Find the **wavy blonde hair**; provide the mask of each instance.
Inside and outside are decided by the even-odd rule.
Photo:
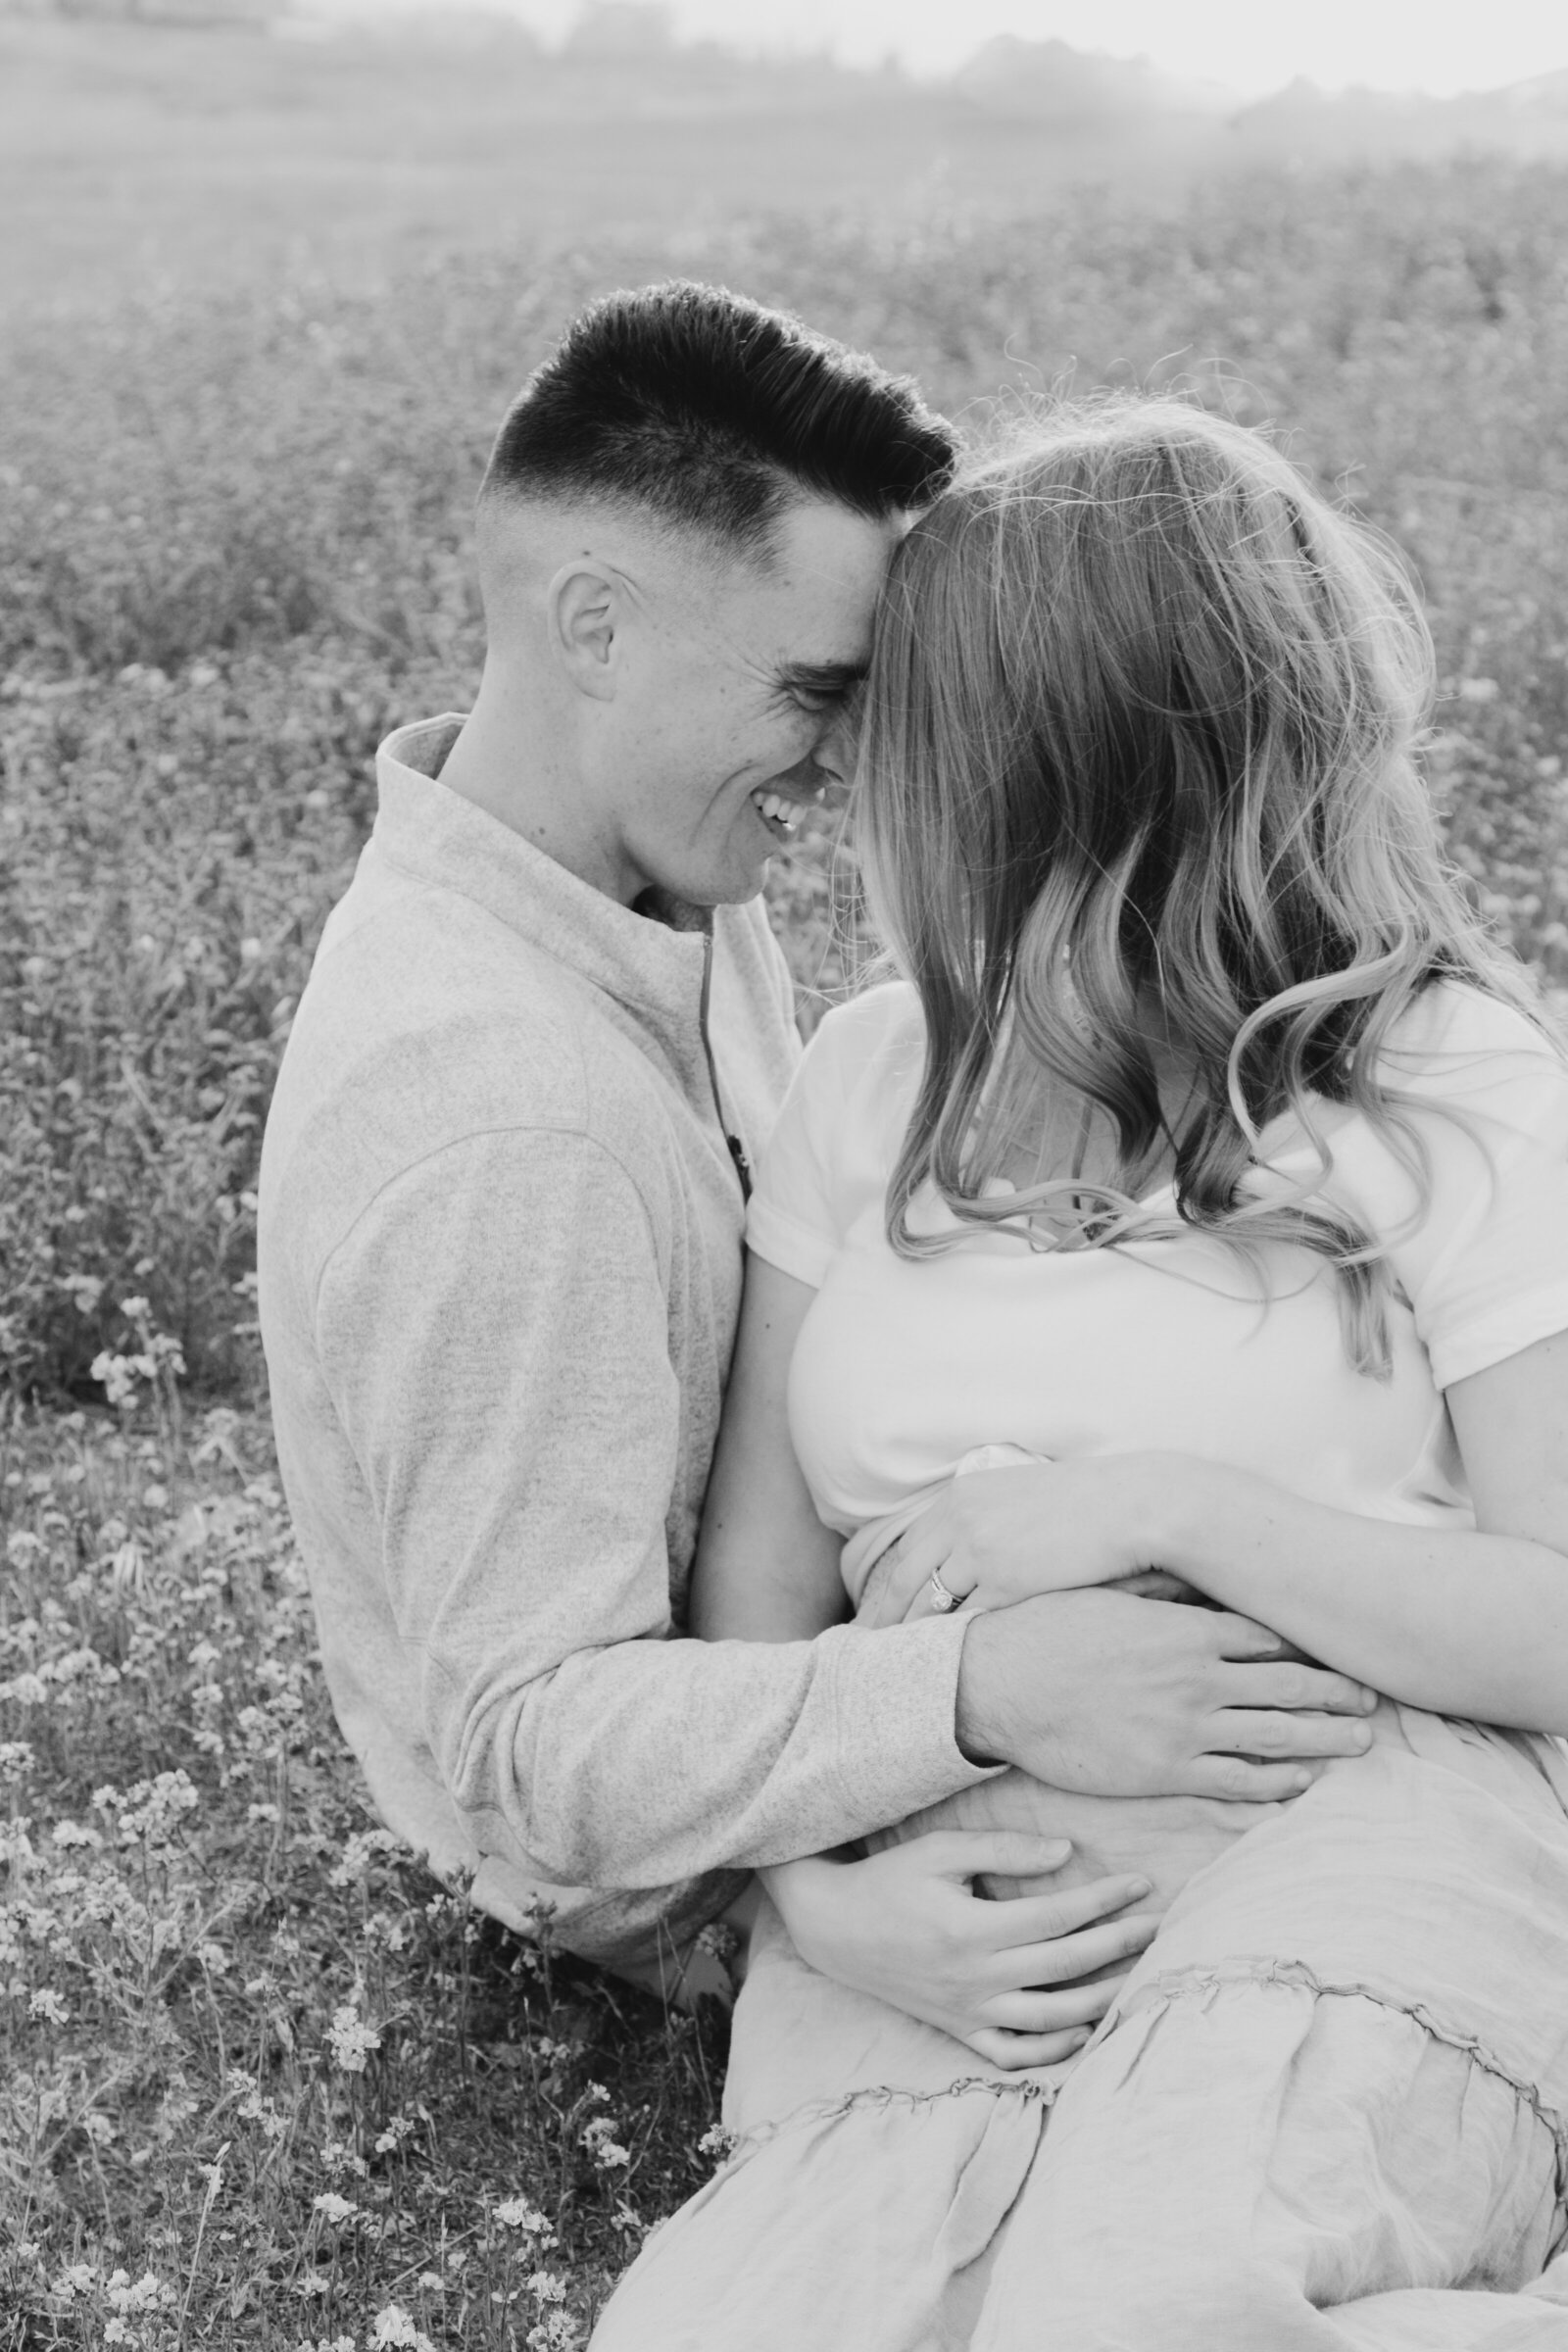
[[[1524,978],[1482,930],[1443,857],[1415,756],[1434,689],[1430,635],[1398,562],[1363,527],[1334,508],[1259,434],[1174,400],[1119,401],[1036,416],[1004,454],[969,463],[899,549],[875,632],[859,768],[858,833],[872,922],[921,1000],[927,1036],[922,1083],[888,1194],[888,1237],[903,1255],[927,1255],[977,1228],[1010,1230],[1042,1246],[1042,1211],[1058,1220],[1050,1246],[1102,1247],[1202,1227],[1246,1249],[1287,1240],[1326,1255],[1338,1269],[1347,1350],[1362,1370],[1388,1370],[1387,1266],[1371,1238],[1316,1194],[1331,1162],[1312,1102],[1350,1102],[1388,1135],[1424,1187],[1426,1158],[1376,1065],[1391,1025],[1432,980],[1451,975],[1532,1010]],[[997,1186],[1020,1106],[1056,1080],[1106,1113],[1116,1138],[1115,1180],[1096,1185],[1073,1173],[1021,1190]],[[1265,1124],[1288,1109],[1317,1149],[1318,1175],[1262,1201],[1243,1190]],[[1167,1125],[1147,1028],[1151,996],[1195,1066],[1189,1101]],[[959,1221],[956,1235],[912,1231],[909,1206],[928,1181]],[[1175,1218],[1139,1206],[1139,1191],[1167,1151],[1174,1154]]]

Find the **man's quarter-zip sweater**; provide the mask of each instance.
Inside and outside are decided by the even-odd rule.
[[[547,1901],[563,1942],[588,1956],[630,1963],[717,1913],[745,1867],[832,1847],[985,1777],[956,1747],[954,1711],[963,1623],[937,1618],[883,1632],[838,1627],[808,1643],[703,1643],[680,1634],[742,1283],[743,1164],[758,1157],[796,1056],[788,977],[760,904],[721,908],[696,932],[632,911],[590,887],[437,780],[460,719],[401,729],[380,752],[378,817],[349,892],[329,919],[283,1058],[263,1153],[259,1249],[261,1312],[283,1482],[315,1594],[325,1671],[339,1719],[387,1823],[443,1870],[475,1870],[475,1900],[516,1926]]]

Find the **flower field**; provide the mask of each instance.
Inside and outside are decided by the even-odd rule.
[[[342,2346],[570,2347],[629,2248],[711,2169],[720,2033],[501,1934],[380,1832],[359,1799],[313,1660],[315,1627],[261,1426],[227,1405],[181,1422],[172,1391],[129,1374],[131,1394],[116,1414],[9,1415],[0,1426],[0,1545],[7,1597],[0,1629],[0,2343],[8,2347]]]
[[[710,2171],[723,2034],[501,1935],[378,1834],[362,1803],[314,1666],[314,1626],[268,1447],[252,1304],[255,1162],[271,1081],[324,912],[344,887],[372,813],[371,754],[390,724],[466,701],[481,650],[466,522],[496,416],[564,318],[597,289],[679,270],[780,302],[918,375],[934,403],[964,420],[1061,381],[1171,383],[1260,423],[1404,549],[1426,586],[1444,681],[1428,760],[1453,853],[1491,917],[1556,992],[1568,977],[1568,173],[1484,164],[1233,181],[1144,213],[1090,194],[1035,218],[744,222],[662,247],[629,237],[417,268],[381,296],[294,291],[130,299],[112,314],[17,323],[0,354],[0,2350],[428,2345],[457,2352],[581,2344],[608,2282],[650,2227]],[[823,826],[775,870],[769,897],[808,1006],[843,979],[854,855]]]

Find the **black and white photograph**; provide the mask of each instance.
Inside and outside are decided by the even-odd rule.
[[[0,0],[0,2352],[1568,2352],[1568,19],[1530,0],[1325,0],[1309,11],[1107,0]]]

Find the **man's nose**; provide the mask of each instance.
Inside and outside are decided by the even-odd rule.
[[[852,721],[844,714],[835,714],[825,725],[806,763],[814,770],[813,784],[818,787],[847,785],[854,771],[857,731]]]

